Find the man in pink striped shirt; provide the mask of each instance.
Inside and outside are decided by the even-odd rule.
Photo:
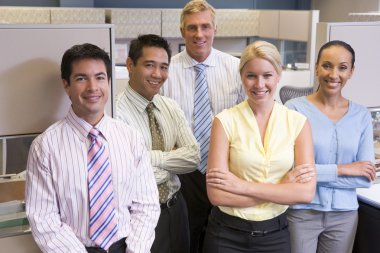
[[[144,141],[138,132],[122,122],[105,115],[104,110],[109,94],[109,85],[112,66],[108,54],[97,46],[91,44],[73,45],[62,57],[61,72],[64,88],[72,103],[71,107],[66,117],[51,126],[34,140],[30,149],[27,166],[26,195],[26,211],[35,241],[43,252],[56,253],[90,253],[97,252],[124,253],[128,252],[141,253],[149,252],[155,236],[154,230],[160,213],[157,188]],[[95,187],[97,192],[89,194],[93,182],[97,184],[97,178],[90,176],[88,170],[106,168],[108,174],[101,180],[103,184]],[[106,149],[106,155],[98,160],[106,161],[105,165],[90,166],[89,160],[96,159],[98,150],[100,154]],[[94,199],[104,201],[104,208],[96,208],[96,213],[90,215]],[[92,229],[92,224],[96,224],[96,230]],[[97,145],[96,152],[91,150]],[[91,130],[92,139],[88,136]],[[109,194],[105,198],[102,194]],[[108,203],[112,203],[110,210]]]

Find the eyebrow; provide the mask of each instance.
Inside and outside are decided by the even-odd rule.
[[[88,76],[87,74],[83,73],[76,73],[78,74],[74,74],[73,77]],[[99,72],[94,75],[96,76],[103,76],[101,75],[107,76],[107,73],[105,72]]]
[[[144,64],[151,63],[156,64],[160,64],[161,65],[162,64],[168,66],[169,66],[169,63],[166,62],[160,63],[157,62],[152,60],[147,60],[143,62]]]

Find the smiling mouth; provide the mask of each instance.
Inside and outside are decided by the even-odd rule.
[[[270,91],[267,90],[265,91],[253,91],[252,93],[256,95],[261,96],[266,94]]]
[[[95,95],[97,96],[88,96],[84,97],[85,99],[91,101],[100,99],[101,96],[99,95]]]
[[[148,80],[148,83],[153,86],[161,85],[159,84],[162,82],[158,81],[154,81]]]
[[[199,42],[201,41],[197,41],[193,43],[198,46],[202,46],[206,44],[206,42],[205,41]]]

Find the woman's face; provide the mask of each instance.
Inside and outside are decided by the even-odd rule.
[[[339,46],[332,46],[323,50],[320,57],[319,62],[316,66],[316,76],[319,82],[319,89],[324,92],[330,94],[341,93],[341,91],[348,79],[350,79],[353,73],[352,58],[351,53],[343,47]]]
[[[264,59],[260,58],[254,58],[246,63],[243,68],[241,74],[241,78],[244,86],[245,92],[247,96],[250,103],[257,105],[264,105],[267,103],[273,103],[273,97],[278,83],[280,79],[280,75],[276,71],[273,65],[268,61]]]

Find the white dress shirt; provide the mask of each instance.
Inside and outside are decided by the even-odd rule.
[[[142,134],[149,152],[157,184],[166,183],[169,188],[169,198],[180,189],[180,182],[177,174],[182,174],[191,172],[197,169],[200,160],[199,153],[199,148],[196,140],[184,116],[183,112],[179,107],[177,103],[171,99],[162,96],[158,94],[153,97],[152,101],[147,100],[135,91],[128,85],[124,91],[117,97],[116,106],[116,117],[139,130]],[[164,140],[165,151],[157,150],[152,150],[152,140],[146,108],[150,102],[154,103],[154,114],[161,128]]]
[[[239,59],[233,56],[212,48],[211,52],[207,59],[203,62],[206,66],[205,73],[207,79],[209,95],[211,104],[211,109],[214,116],[223,110],[238,104],[245,99],[245,95],[239,72]],[[193,129],[194,99],[195,81],[196,73],[194,66],[199,63],[189,56],[185,50],[172,57],[169,69],[169,78],[163,86],[161,93],[165,96],[173,99],[178,103],[185,114],[187,120]]]
[[[87,151],[90,144],[88,134],[92,126],[79,117],[78,118],[71,108],[66,118],[55,123],[35,139],[31,146],[27,166],[26,193],[26,210],[34,238],[42,251],[48,253],[86,253],[85,246],[97,246],[89,237],[89,217],[87,171]],[[126,237],[127,252],[142,253],[149,252],[154,239],[154,230],[160,214],[160,209],[158,199],[158,192],[153,173],[146,151],[145,144],[139,133],[122,122],[118,121],[105,115],[96,127],[101,131],[102,142],[109,148],[118,227],[117,240]]]

